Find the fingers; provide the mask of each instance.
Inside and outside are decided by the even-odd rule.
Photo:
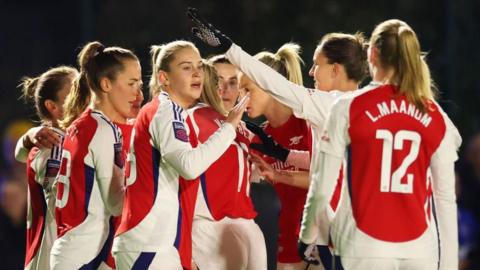
[[[48,127],[43,127],[37,131],[34,135],[32,141],[37,147],[53,148],[53,147],[61,144],[60,136],[55,132]]]

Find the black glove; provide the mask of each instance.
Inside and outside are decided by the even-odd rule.
[[[301,258],[306,262],[310,264],[317,265],[319,265],[319,260],[314,257],[314,253],[319,251],[316,250],[316,247],[317,248],[315,244],[306,244],[299,240],[298,245],[298,252]]]
[[[251,122],[246,121],[246,125],[249,130],[258,136],[261,140],[263,144],[254,143],[250,144],[250,148],[254,149],[268,156],[272,157],[281,161],[285,162],[291,150],[285,148],[279,144],[269,135],[265,133],[263,129]]]
[[[210,46],[219,48],[222,52],[226,52],[232,45],[232,41],[225,35],[218,30],[212,25],[205,20],[198,14],[198,9],[189,7],[188,6],[187,15],[192,21],[196,25],[191,30],[193,35],[199,39],[206,44]]]

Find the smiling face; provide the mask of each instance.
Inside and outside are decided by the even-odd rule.
[[[330,91],[334,89],[334,81],[335,77],[334,68],[334,63],[330,64],[327,57],[323,54],[321,50],[321,46],[319,46],[314,53],[313,64],[308,74],[314,79],[314,85],[315,89],[326,91]]]
[[[135,118],[139,110],[143,100],[142,87],[141,70],[140,63],[136,60],[124,60],[124,69],[117,74],[115,80],[111,81],[111,86],[112,88],[108,96],[108,98],[115,112],[123,119]]]
[[[264,114],[266,110],[270,107],[272,100],[271,96],[269,95],[249,78],[249,77],[242,73],[239,73],[239,82],[240,80],[239,86],[242,96],[247,93],[250,93],[250,99],[247,105],[246,110],[247,113],[250,118],[255,118],[260,116]]]
[[[184,108],[187,108],[196,103],[201,94],[203,87],[204,76],[202,59],[198,51],[192,48],[184,48],[175,52],[173,60],[169,64],[169,71],[159,70],[159,80],[169,94],[172,100]]]

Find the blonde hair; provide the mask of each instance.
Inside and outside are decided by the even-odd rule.
[[[210,105],[214,110],[223,115],[227,115],[227,112],[224,107],[220,96],[218,92],[218,76],[216,70],[213,65],[209,62],[204,60],[203,63],[204,73],[204,77],[203,90],[199,99],[199,101],[204,103]]]
[[[266,51],[258,53],[254,57],[265,64],[269,66],[281,74],[289,80],[297,84],[303,85],[303,79],[301,71],[301,66],[303,63],[303,61],[299,55],[302,48],[297,44],[293,43],[286,43],[278,49],[278,51],[274,54],[270,52]]]
[[[60,66],[58,67],[52,68],[37,77],[32,78],[30,77],[23,77],[19,86],[22,88],[22,96],[26,102],[31,101],[34,103],[37,115],[43,121],[52,120],[51,115],[45,105],[46,100],[58,101],[58,92],[73,80],[73,77],[79,73],[75,68],[67,66]]]
[[[425,54],[421,53],[419,41],[415,33],[407,23],[396,19],[392,19],[383,22],[376,27],[372,34],[371,43],[378,51],[378,58],[382,68],[391,68],[394,72],[393,80],[398,83],[398,90],[400,95],[405,95],[408,101],[412,103],[423,112],[428,110],[430,100],[436,99],[435,87],[432,87],[432,82],[429,68],[425,60]]]
[[[124,70],[125,66],[124,61],[129,60],[138,60],[135,54],[129,50],[118,47],[110,47],[106,48],[102,43],[95,41],[85,45],[80,52],[77,57],[78,64],[80,68],[80,73],[74,81],[70,93],[67,95],[64,106],[64,118],[60,122],[60,126],[65,129],[87,108],[91,98],[91,91],[98,94],[101,91],[100,80],[105,77],[111,80],[115,80],[118,73]]]
[[[170,64],[174,59],[176,52],[183,49],[190,48],[198,52],[199,52],[195,45],[191,42],[183,40],[179,40],[160,45],[155,45],[151,46],[150,52],[151,56],[152,72],[149,83],[149,89],[150,99],[162,91],[162,87],[158,79],[158,75],[160,70],[166,71],[166,72],[170,71]]]

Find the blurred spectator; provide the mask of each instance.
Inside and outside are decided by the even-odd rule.
[[[474,257],[475,253],[478,253],[479,243],[478,244],[480,228],[479,227],[480,224],[471,211],[463,206],[462,201],[462,194],[461,179],[458,173],[456,173],[456,193],[458,200],[458,217],[459,249],[459,269],[461,270],[478,269],[472,265],[478,263]]]
[[[7,127],[2,137],[2,154],[3,152],[2,160],[5,161],[0,172],[0,261],[2,264],[2,269],[23,269],[25,246],[25,225],[27,196],[26,173],[25,165],[14,160],[14,149],[17,141],[28,129],[32,127],[31,123],[25,120],[17,120],[12,122]]]

